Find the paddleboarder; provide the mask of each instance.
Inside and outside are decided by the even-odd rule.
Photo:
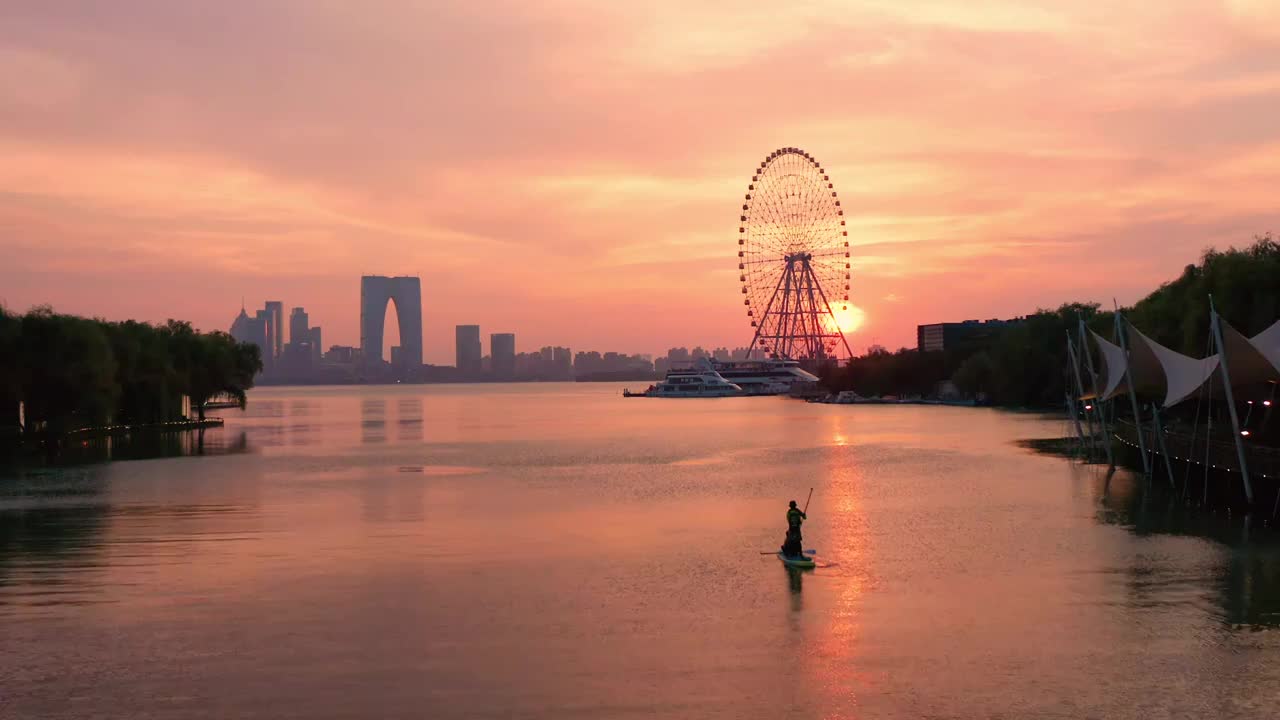
[[[784,544],[781,549],[785,557],[795,557],[803,555],[803,549],[801,527],[802,523],[807,517],[806,513],[797,507],[797,501],[791,500],[786,515],[788,527]]]

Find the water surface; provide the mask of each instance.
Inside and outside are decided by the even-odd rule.
[[[1060,420],[972,408],[812,405],[780,398],[622,399],[616,384],[259,389],[252,392],[248,412],[224,411],[227,427],[173,447],[203,454],[10,473],[0,483],[0,716],[17,718],[516,718],[1269,717],[1280,704],[1280,566],[1276,548],[1237,519],[1189,514],[1174,495],[1145,491],[1140,480],[1024,450],[1015,440],[1062,435]],[[790,572],[766,552],[781,543],[787,499],[803,500],[814,487],[805,545],[818,548],[823,568]]]

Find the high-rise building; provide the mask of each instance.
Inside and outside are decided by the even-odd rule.
[[[473,376],[478,375],[481,369],[482,350],[480,336],[480,325],[458,325],[455,329],[456,353],[456,367],[460,374]]]
[[[284,335],[283,326],[283,303],[279,301],[266,301],[265,310],[268,314],[268,330],[272,357],[279,357],[283,350]]]
[[[260,346],[264,372],[270,372],[274,367],[277,356],[274,352],[274,337],[271,311],[264,309],[256,312],[255,323],[262,328],[263,341]]]
[[[234,320],[230,330],[232,337],[239,342],[253,344],[259,348],[263,363],[265,368],[271,365],[270,343],[268,338],[267,325],[264,318],[266,311],[259,311],[255,317],[250,318],[243,306],[240,313]]]
[[[516,368],[515,335],[511,333],[495,333],[490,336],[491,365],[493,374],[496,379],[510,379],[514,377]]]
[[[562,380],[567,380],[572,378],[572,355],[570,349],[565,347],[555,347],[553,353],[553,362],[555,369],[555,379]]]
[[[362,276],[361,281],[361,349],[364,362],[378,364],[383,358],[382,350],[387,303],[394,302],[398,324],[403,367],[412,373],[421,372],[423,353],[421,287],[420,279],[415,277]]]
[[[318,363],[322,356],[322,335],[320,326],[310,327],[308,333],[313,359]]]
[[[304,308],[300,307],[296,307],[291,310],[289,321],[289,342],[295,344],[310,343],[309,318]]]

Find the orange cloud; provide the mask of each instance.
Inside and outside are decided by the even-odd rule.
[[[675,344],[739,345],[751,336],[738,300],[734,230],[739,200],[758,160],[778,145],[800,145],[822,160],[844,201],[854,251],[853,301],[867,312],[858,343],[911,344],[916,322],[1013,315],[1069,300],[1132,299],[1178,271],[1206,245],[1243,241],[1276,225],[1271,192],[1280,174],[1273,124],[1280,102],[1272,2],[1168,3],[1153,17],[1149,4],[991,1],[612,4],[564,1],[483,8],[435,3],[296,1],[223,8],[135,0],[71,12],[49,5],[0,8],[0,225],[0,285],[11,308],[49,302],[68,311],[156,320],[186,316],[204,327],[226,327],[243,297],[306,306],[331,342],[356,343],[356,289],[360,273],[418,273],[424,278],[428,360],[449,361],[455,322],[516,331],[522,348],[547,344],[654,352]]]

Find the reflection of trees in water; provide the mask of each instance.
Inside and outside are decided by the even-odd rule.
[[[1226,550],[1212,573],[1213,595],[1226,623],[1280,628],[1280,538],[1272,527],[1260,529],[1256,517],[1223,512],[1209,513],[1185,497],[1181,490],[1125,472],[1108,473],[1098,472],[1094,486],[1100,522],[1124,527],[1137,536],[1167,535],[1202,538],[1219,543]],[[1136,556],[1134,565],[1128,569],[1128,585],[1138,606],[1157,606],[1171,584],[1203,583],[1206,578],[1188,578],[1184,572],[1173,578],[1151,558]],[[1270,507],[1259,511],[1264,516],[1270,516]]]
[[[102,486],[95,470],[81,471],[39,471],[21,474],[17,478],[0,483],[0,496],[11,506],[0,510],[0,589],[7,584],[6,578],[33,564],[41,567],[72,566],[79,568],[96,565],[91,559],[99,554],[111,507],[102,502]],[[61,574],[38,572],[24,579],[24,585],[58,584]]]
[[[197,455],[228,455],[248,452],[249,446],[245,432],[227,432],[220,429],[168,432],[144,431],[92,439],[68,446],[56,459],[57,466],[67,466],[115,460],[134,460]]]

